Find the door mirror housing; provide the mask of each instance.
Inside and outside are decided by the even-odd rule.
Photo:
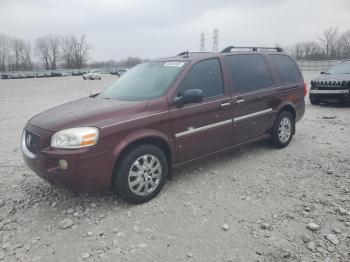
[[[174,104],[178,107],[180,107],[186,104],[190,103],[194,103],[203,101],[203,97],[202,90],[196,89],[188,89],[190,90],[186,90],[182,95],[174,97]]]

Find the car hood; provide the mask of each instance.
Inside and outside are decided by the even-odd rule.
[[[331,81],[333,80],[338,81],[350,81],[350,74],[324,74],[314,79],[315,80],[326,81],[324,80]]]
[[[147,106],[148,102],[144,101],[122,101],[111,99],[106,99],[96,96],[98,97],[90,97],[77,100],[55,107],[40,113],[29,120],[28,124],[49,131],[55,132],[64,129],[82,126],[94,126],[98,127],[102,126],[105,122],[113,120],[116,123],[127,119],[134,115],[143,111]]]

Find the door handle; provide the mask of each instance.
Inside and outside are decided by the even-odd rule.
[[[235,103],[241,103],[245,102],[245,99],[240,99],[235,101],[237,102]]]
[[[223,103],[219,106],[223,109],[226,109],[230,107],[231,103],[227,102],[225,103]]]

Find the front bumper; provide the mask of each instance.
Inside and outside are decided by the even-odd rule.
[[[41,178],[54,184],[66,187],[74,191],[87,191],[89,192],[100,191],[110,189],[113,171],[113,162],[108,151],[100,151],[95,147],[70,150],[55,149],[50,147],[48,144],[52,134],[47,131],[32,127],[30,131],[40,136],[40,144],[39,151],[36,153],[30,152],[26,146],[24,134],[22,136],[22,148],[23,158],[26,164]],[[67,169],[62,169],[59,164],[60,159],[67,161],[68,165]]]
[[[350,92],[350,90],[349,90],[343,89],[345,90],[310,90],[309,93],[312,94],[349,94]]]
[[[350,89],[348,88],[318,88],[320,87],[313,88],[313,86],[309,92],[310,99],[316,99],[320,101],[327,102],[346,102],[350,101]]]

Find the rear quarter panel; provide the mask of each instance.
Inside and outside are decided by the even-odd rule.
[[[280,54],[286,56],[291,59],[298,70],[300,77],[298,83],[283,84],[279,77],[275,67],[270,60],[268,55],[266,55],[269,66],[275,83],[276,91],[276,98],[274,102],[274,109],[277,114],[283,107],[290,106],[294,108],[296,114],[295,119],[297,123],[303,116],[305,112],[304,88],[304,81],[303,76],[300,70],[298,65],[294,59],[288,55],[284,54]]]

